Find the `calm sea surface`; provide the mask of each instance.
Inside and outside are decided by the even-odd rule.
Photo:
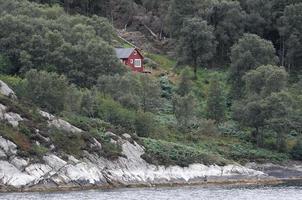
[[[275,187],[247,187],[243,188],[233,187],[190,187],[168,188],[125,189],[103,190],[96,190],[72,192],[41,193],[12,193],[0,194],[0,199],[3,200],[302,200],[302,186],[277,186]]]

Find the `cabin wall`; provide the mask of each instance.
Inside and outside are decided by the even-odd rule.
[[[131,67],[132,71],[143,72],[144,72],[144,70],[143,61],[144,61],[142,56],[137,51],[136,55],[135,52],[131,52],[133,53],[129,56],[130,57],[123,62],[128,66]],[[135,59],[141,59],[141,67],[137,68],[139,67],[135,67],[134,62]],[[130,61],[132,60],[133,62]]]

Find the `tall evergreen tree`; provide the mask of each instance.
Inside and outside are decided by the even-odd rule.
[[[185,21],[182,29],[181,30],[181,35],[179,41],[179,59],[183,62],[192,66],[193,66],[195,78],[197,77],[197,71],[198,67],[207,66],[214,55],[216,48],[216,43],[215,38],[213,34],[213,27],[207,25],[207,22],[199,18],[194,18]]]

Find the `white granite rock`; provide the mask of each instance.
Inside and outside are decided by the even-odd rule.
[[[18,169],[22,171],[28,164],[28,161],[25,160],[21,158],[15,157],[9,162],[16,167]]]
[[[19,114],[11,112],[6,113],[4,115],[4,119],[8,121],[13,127],[18,127],[20,121],[23,121],[23,119]]]
[[[57,118],[54,116],[48,113],[43,111],[39,111],[42,117],[43,117],[47,119],[50,126],[53,126],[57,128],[68,132],[77,133],[83,132],[82,130],[72,125],[64,120]]]
[[[222,167],[215,165],[208,166],[201,164],[192,164],[187,167],[171,166],[168,167],[151,165],[141,158],[144,153],[144,148],[136,143],[130,143],[129,141],[119,138],[117,142],[122,145],[122,153],[126,157],[120,157],[116,160],[112,161],[99,156],[85,151],[83,159],[77,159],[72,156],[68,156],[68,163],[56,155],[52,154],[43,157],[45,164],[35,163],[28,165],[24,159],[14,158],[10,163],[7,161],[0,161],[0,184],[16,187],[39,184],[45,180],[51,181],[59,185],[73,184],[80,185],[108,185],[108,182],[124,185],[132,185],[142,184],[146,185],[176,183],[188,183],[195,180],[203,180],[205,176],[217,176],[226,177],[230,176],[243,175],[247,177],[251,177],[266,176],[262,172],[254,170],[238,165],[230,165]],[[3,152],[16,152],[16,146],[12,143],[0,137],[0,146]]]
[[[0,80],[0,93],[5,96],[12,97],[10,98],[15,98],[15,99],[17,98],[14,92],[11,88],[9,88],[7,84]]]
[[[50,173],[53,171],[51,167],[47,165],[38,163],[34,164],[32,164],[25,168],[25,172],[29,175],[34,178],[34,182],[38,182],[43,178],[47,178],[55,173]]]
[[[131,135],[130,135],[126,133],[122,135],[123,137],[127,139],[131,139]]]
[[[4,160],[7,159],[7,156],[5,152],[1,149],[0,150],[0,159]]]
[[[21,172],[14,166],[7,161],[0,161],[0,183],[5,184],[3,185],[13,186],[17,188],[24,186],[30,183],[35,180],[35,177]]]
[[[106,136],[113,137],[117,137],[117,135],[109,131],[108,130],[105,134]]]
[[[17,127],[18,126],[20,121],[23,121],[23,119],[19,114],[11,112],[6,112],[7,107],[1,104],[0,105],[0,120],[4,120],[11,124],[13,127]]]
[[[63,160],[55,155],[51,154],[51,155],[44,156],[43,159],[47,165],[51,167],[53,170],[57,171],[61,169],[62,168],[67,165],[67,162]]]
[[[17,146],[13,143],[11,141],[4,139],[1,135],[0,138],[0,149],[2,149],[6,154],[7,155],[9,156],[14,155],[17,153]]]

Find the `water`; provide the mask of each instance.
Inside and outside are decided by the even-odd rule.
[[[0,194],[0,199],[3,200],[302,200],[302,186],[295,186],[263,187],[247,187],[243,188],[221,187],[199,187],[194,187],[164,188],[117,189],[113,190],[96,190],[72,192],[41,193],[12,193]]]

